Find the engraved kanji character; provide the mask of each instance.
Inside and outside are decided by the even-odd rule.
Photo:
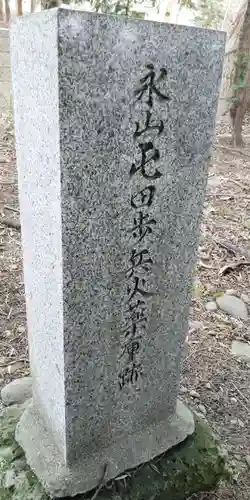
[[[137,333],[138,328],[140,329],[144,329],[147,321],[146,312],[146,305],[144,301],[139,300],[134,304],[129,304],[128,308],[125,312],[127,315],[126,321],[130,323],[128,324],[126,323],[125,327],[122,333],[123,333],[125,337],[134,337]]]
[[[152,203],[156,188],[152,185],[148,186],[132,196],[131,199],[131,206],[136,209],[145,206],[150,207]]]
[[[159,160],[160,156],[159,150],[158,149],[154,147],[153,143],[150,141],[149,142],[143,143],[139,143],[139,147],[141,151],[141,162],[139,166],[137,166],[134,162],[132,165],[130,171],[130,177],[136,173],[138,171],[140,171],[143,177],[147,179],[156,179],[162,176],[162,174],[157,168],[153,174],[151,174],[146,172],[145,167],[149,162],[153,161],[155,162]],[[151,155],[147,155],[149,151],[153,151]]]
[[[124,368],[124,369],[119,375],[119,386],[121,390],[126,384],[135,384],[140,376],[142,376],[142,372],[141,365],[140,363],[133,362],[131,366]]]
[[[137,329],[137,323],[133,321],[132,322],[132,323],[126,326],[122,332],[123,333],[125,337],[135,337]]]
[[[127,290],[129,296],[128,301],[129,303],[133,298],[137,293],[138,293],[144,297],[150,297],[154,295],[154,293],[148,291],[141,287],[145,287],[146,281],[145,279],[137,276],[134,276],[133,279],[133,286],[128,285]]]
[[[147,92],[147,100],[146,102],[151,109],[153,105],[153,93],[155,93],[160,100],[170,101],[170,97],[168,95],[164,95],[155,85],[155,78],[156,74],[153,64],[147,64],[146,67],[149,71],[145,76],[140,79],[141,88],[135,90],[135,95],[138,96],[136,100],[141,100],[145,92]],[[167,78],[167,71],[164,67],[160,69],[160,74],[156,81],[160,81]]]
[[[141,336],[137,336],[139,337],[133,338],[128,340],[123,347],[123,351],[120,357],[123,357],[125,353],[127,353],[129,358],[129,361],[134,361],[135,355],[138,353],[140,346],[139,340],[141,339]]]
[[[146,314],[146,305],[145,301],[138,299],[135,303],[129,304],[128,308],[125,312],[129,314],[130,319],[134,322],[140,323],[143,322],[143,323],[147,321]]]
[[[140,123],[138,120],[136,123],[136,130],[134,133],[134,138],[136,138],[140,136],[145,132],[149,130],[153,130],[154,129],[158,130],[158,136],[162,133],[164,129],[164,125],[162,120],[160,120],[159,124],[154,124],[150,125],[150,121],[152,116],[152,112],[149,110],[147,110],[146,113],[146,121],[143,129],[141,131],[140,128]]]
[[[153,262],[151,258],[150,259],[148,250],[144,249],[140,251],[139,252],[134,249],[132,249],[130,260],[131,264],[132,264],[130,268],[126,271],[129,273],[128,276],[130,278],[132,277],[135,271],[135,269],[140,268],[148,272],[150,268],[150,265],[154,263]]]
[[[156,223],[155,219],[149,219],[149,215],[148,214],[144,214],[140,211],[136,217],[134,217],[134,223],[133,228],[129,231],[132,232],[134,238],[137,238],[137,242],[140,242],[147,234],[151,234],[152,232],[152,228],[151,226],[156,224]]]

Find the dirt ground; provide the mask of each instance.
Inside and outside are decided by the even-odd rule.
[[[246,123],[244,129],[245,148],[241,151],[232,150],[229,144],[230,129],[225,126],[217,130],[216,149],[210,170],[207,194],[202,225],[199,255],[190,314],[190,329],[188,333],[187,348],[188,352],[183,364],[181,387],[181,396],[189,405],[203,416],[225,445],[233,462],[234,468],[234,477],[232,483],[212,493],[192,496],[192,500],[250,500],[250,471],[245,458],[250,455],[250,364],[240,361],[231,354],[230,350],[232,339],[243,339],[250,343],[250,321],[240,321],[217,311],[213,313],[206,311],[205,304],[227,289],[235,289],[239,294],[244,293],[250,296],[249,284],[250,266],[244,265],[233,268],[229,265],[250,260],[250,123]],[[12,125],[7,119],[0,122],[0,334],[0,387],[15,378],[28,374],[29,370],[21,247],[19,220],[16,165],[13,130]],[[225,248],[224,242],[234,244],[236,251],[232,252]],[[8,222],[17,223],[17,228],[9,227]]]

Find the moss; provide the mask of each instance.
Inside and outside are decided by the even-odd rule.
[[[197,420],[195,433],[170,451],[142,466],[123,474],[122,478],[110,482],[110,487],[102,489],[96,500],[184,500],[193,493],[214,488],[221,479],[227,479],[229,475],[226,468],[225,460],[220,454],[218,445],[208,428],[204,424]],[[49,500],[47,496],[37,479],[25,462],[24,453],[14,440],[14,435],[17,418],[4,416],[0,416],[0,500]],[[6,472],[10,470],[14,470],[14,484],[6,489],[5,485]],[[86,495],[78,495],[75,500],[86,500],[92,498],[93,492]]]
[[[186,500],[191,494],[212,489],[223,479],[229,479],[229,475],[225,461],[220,451],[218,443],[214,438],[209,428],[196,418],[196,426],[195,433],[189,437],[182,443],[166,453],[133,471],[128,471],[128,476],[120,481],[114,481],[113,492],[113,499],[110,490],[105,490],[98,496],[98,500],[105,500],[108,498],[112,500],[120,499],[125,500]]]

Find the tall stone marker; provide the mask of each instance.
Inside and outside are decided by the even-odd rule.
[[[33,381],[33,405],[23,414],[15,436],[24,449],[29,463],[51,496],[73,495],[96,487],[104,471],[106,480],[159,454],[186,438],[195,429],[190,411],[177,401],[181,353],[187,329],[191,282],[198,242],[199,224],[206,184],[224,50],[225,33],[182,26],[140,21],[65,9],[56,9],[18,19],[11,29],[12,67],[25,280],[31,365]]]

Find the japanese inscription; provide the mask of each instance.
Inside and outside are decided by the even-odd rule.
[[[133,162],[128,173],[130,181],[136,175],[149,182],[147,186],[133,193],[130,200],[130,205],[133,211],[131,222],[131,227],[126,230],[131,243],[131,251],[126,272],[126,297],[125,324],[122,328],[121,358],[127,360],[124,368],[120,370],[118,377],[119,388],[122,390],[126,385],[135,385],[143,374],[142,360],[140,358],[140,350],[148,320],[147,315],[147,302],[155,293],[149,286],[147,279],[154,263],[154,259],[149,247],[149,236],[153,234],[157,223],[150,211],[153,205],[157,189],[157,182],[164,173],[157,168],[157,163],[160,159],[161,155],[156,143],[157,139],[164,130],[164,123],[155,116],[154,107],[155,98],[168,105],[171,98],[163,88],[167,78],[167,70],[162,68],[157,72],[153,64],[149,63],[146,67],[146,74],[140,78],[140,85],[134,92],[136,101],[141,101],[145,107],[144,115],[144,121],[136,121],[133,137],[141,158]]]

